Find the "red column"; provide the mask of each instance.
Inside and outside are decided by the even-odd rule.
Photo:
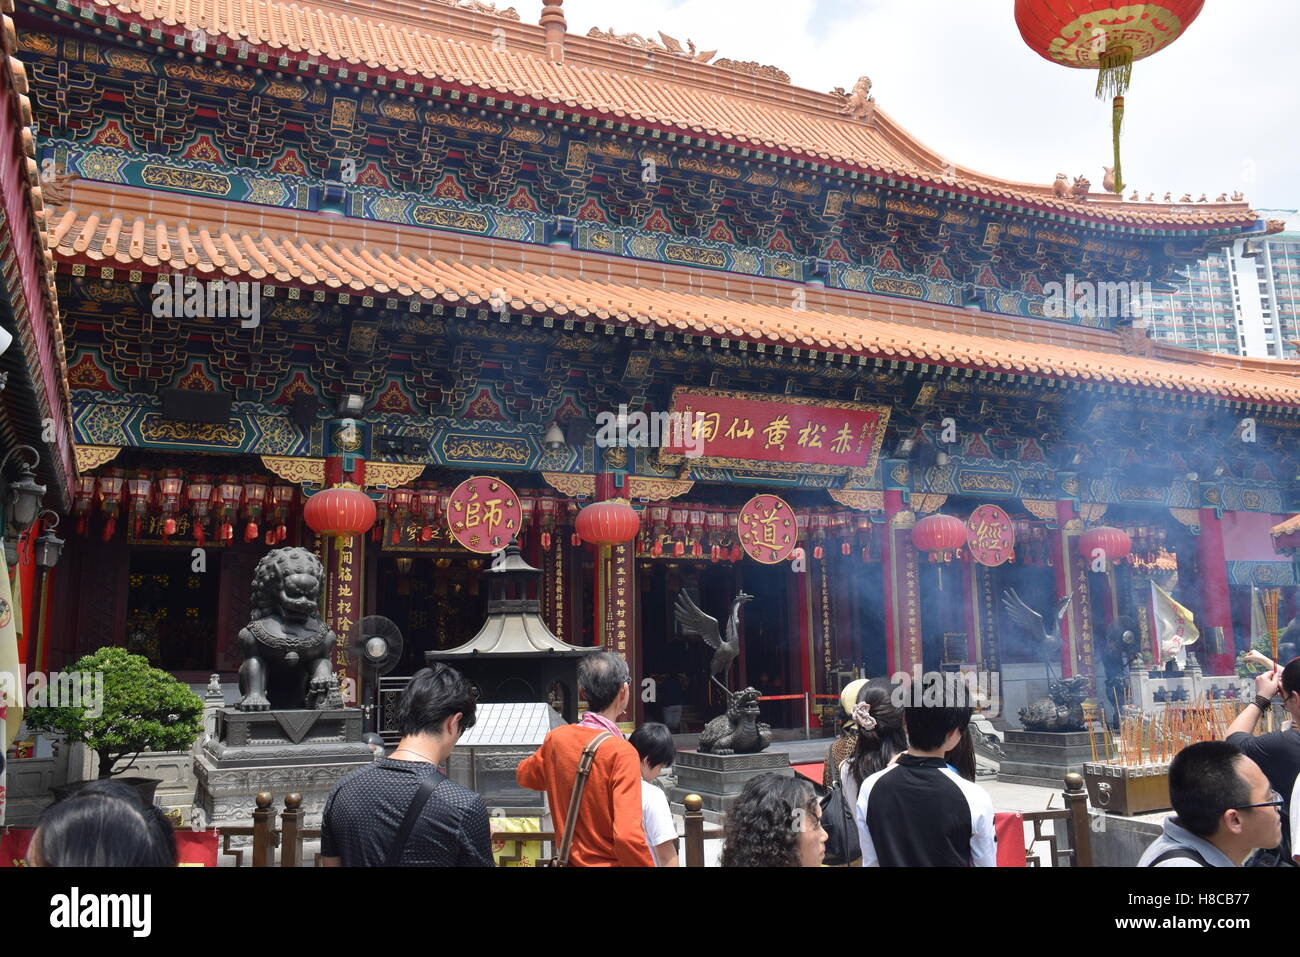
[[[1073,590],[1073,598],[1061,623],[1062,648],[1061,653],[1062,677],[1093,674],[1093,634],[1090,595],[1087,576],[1088,564],[1078,553],[1078,538],[1083,530],[1072,499],[1057,499],[1057,527],[1053,532],[1053,547],[1056,555],[1055,574],[1058,599]]]
[[[912,545],[911,529],[915,519],[903,503],[903,491],[886,489],[884,493],[886,531],[882,562],[885,578],[886,631],[888,636],[887,662],[890,675],[904,670],[909,673],[922,662],[919,603],[919,588],[916,563],[916,552]]]
[[[797,610],[799,635],[799,670],[802,686],[800,690],[811,694],[815,692],[813,664],[815,654],[813,620],[813,579],[811,566],[805,572],[791,574],[794,581],[793,588]],[[815,699],[810,698],[808,719],[811,725],[816,723],[816,704]]]
[[[595,591],[597,609],[596,642],[623,657],[627,664],[632,678],[632,700],[622,719],[636,723],[640,721],[644,707],[641,698],[642,665],[637,643],[636,610],[637,591],[634,543],[629,542],[612,546],[597,546]],[[621,483],[622,476],[603,471],[596,476],[596,501],[602,501],[626,495]]]
[[[1201,533],[1198,540],[1198,561],[1203,622],[1201,645],[1205,645],[1205,631],[1211,627],[1222,627],[1223,641],[1220,653],[1204,655],[1198,654],[1207,673],[1218,675],[1232,674],[1235,655],[1235,644],[1229,590],[1227,581],[1222,526],[1219,511],[1212,507],[1202,507],[1200,511]]]

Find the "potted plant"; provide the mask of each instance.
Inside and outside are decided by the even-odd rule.
[[[70,687],[73,679],[79,687],[102,688],[102,701],[84,700],[80,706],[59,706],[31,707],[25,715],[28,728],[63,733],[70,742],[80,741],[98,755],[97,779],[106,779],[130,770],[138,756],[146,750],[171,751],[188,749],[202,731],[203,702],[187,686],[165,672],[152,667],[147,659],[118,647],[105,647],[78,660],[62,678],[51,678],[51,688]],[[137,788],[150,804],[159,781],[150,778],[127,777],[120,780]],[[89,781],[76,781],[53,788],[56,802],[86,785]],[[96,676],[83,686],[83,676]]]

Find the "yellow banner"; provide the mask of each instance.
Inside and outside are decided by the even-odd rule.
[[[1167,592],[1152,582],[1152,602],[1155,613],[1157,637],[1163,660],[1175,657],[1182,661],[1184,657],[1184,649],[1199,640],[1199,631],[1193,621],[1193,616],[1191,612],[1172,598]]]
[[[16,739],[23,716],[23,696],[25,688],[21,678],[17,639],[18,633],[18,611],[15,605],[10,583],[7,563],[0,548],[0,689],[7,689],[8,695],[0,704],[4,712],[5,726],[3,736],[4,750]]]

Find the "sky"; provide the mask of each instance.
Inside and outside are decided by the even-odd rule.
[[[871,77],[878,106],[928,146],[954,162],[1005,179],[1048,184],[1058,172],[1086,176],[1099,191],[1104,165],[1111,165],[1110,102],[1094,98],[1096,73],[1051,64],[1025,45],[1015,25],[1012,0],[564,0],[569,33],[585,34],[593,26],[656,37],[658,30],[722,57],[774,65],[789,73],[793,84],[820,91],[851,87],[861,74]],[[1124,181],[1142,194],[1210,196],[1241,190],[1255,209],[1300,208],[1300,85],[1294,63],[1300,6],[1295,0],[1208,0],[1201,14],[1174,44],[1134,65],[1126,106],[1122,143]],[[525,22],[537,23],[542,0],[497,0],[499,8],[513,4]]]

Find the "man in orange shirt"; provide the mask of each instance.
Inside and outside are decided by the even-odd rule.
[[[517,766],[517,781],[522,788],[546,791],[557,835],[562,835],[569,822],[563,819],[569,804],[582,751],[598,734],[608,731],[614,735],[599,746],[581,799],[568,864],[579,867],[624,866],[654,866],[642,825],[640,758],[634,747],[623,738],[615,722],[628,705],[631,694],[629,669],[622,657],[605,651],[586,655],[578,667],[578,685],[590,708],[578,724],[559,727],[549,732],[541,747]]]

